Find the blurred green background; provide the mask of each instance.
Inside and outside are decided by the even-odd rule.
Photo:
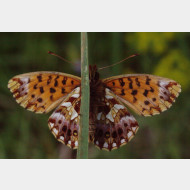
[[[136,136],[131,142],[117,150],[111,152],[101,151],[96,148],[91,143],[89,149],[89,158],[190,158],[190,89],[190,33],[88,33],[89,41],[89,64],[95,64],[99,67],[110,65],[121,60],[134,53],[138,53],[140,55],[121,64],[104,70],[100,72],[103,78],[109,77],[115,75],[134,73],[146,73],[174,79],[182,85],[182,92],[174,105],[167,111],[159,115],[145,118],[135,114],[135,117],[139,123],[140,129]],[[45,115],[35,114],[26,110],[19,106],[13,98],[7,87],[8,80],[12,77],[19,74],[35,71],[56,71],[68,73],[80,76],[80,33],[0,33],[0,158],[76,158],[76,150],[72,150],[55,139],[49,130],[47,123],[48,118],[51,113]],[[66,63],[51,55],[47,54],[49,50],[54,52],[75,64]]]

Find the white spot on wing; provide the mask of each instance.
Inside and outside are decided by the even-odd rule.
[[[169,82],[167,81],[162,81],[164,80],[160,81],[159,82],[160,86],[164,86],[169,84]]]
[[[60,113],[54,113],[53,116],[53,118],[58,118],[60,115]]]
[[[75,89],[75,93],[78,93],[78,95],[80,91],[80,87],[78,87]]]
[[[76,148],[78,145],[78,141],[76,141],[75,144]]]
[[[125,139],[122,139],[121,142],[121,144],[125,143]]]
[[[21,81],[24,83],[28,83],[29,82],[29,78],[21,78]]]
[[[52,128],[54,125],[55,124],[50,122],[50,127]]]
[[[107,88],[105,90],[106,93],[109,93],[110,90]]]
[[[112,147],[116,147],[116,143],[114,143],[113,142]]]
[[[104,96],[107,98],[105,99],[113,99],[113,96],[108,95]]]
[[[130,116],[126,116],[121,119],[122,124],[123,123],[127,123],[130,127],[131,123],[133,123],[137,121],[135,119],[131,114]]]
[[[71,97],[77,98],[81,95],[78,94],[73,94]]]
[[[62,136],[60,136],[60,139],[64,141],[64,137]]]
[[[97,120],[100,120],[102,113],[103,112],[101,112],[97,114]]]
[[[71,145],[71,141],[69,139],[68,144]]]
[[[106,141],[103,146],[104,148],[108,148],[108,143]]]
[[[71,106],[71,102],[64,102],[62,105],[62,106],[69,107]]]
[[[129,139],[133,134],[132,131],[129,131],[129,132],[127,135]]]
[[[61,117],[64,121],[65,120],[65,116],[61,114],[60,118]]]
[[[112,116],[111,111],[106,115],[106,118],[113,122],[114,122],[114,120]]]
[[[115,113],[117,113],[119,110],[113,107],[111,110]],[[114,117],[115,117],[115,116],[114,115]]]
[[[78,114],[73,108],[72,117],[71,115],[71,120],[75,119],[78,115]]]
[[[160,81],[159,80],[159,84],[161,87],[159,89],[159,95],[162,96],[163,96],[164,100],[167,100],[168,96],[169,96],[170,92],[169,93],[167,88],[166,90],[166,86],[170,83],[167,81],[162,81],[164,80]]]
[[[123,105],[119,104],[115,104],[114,107],[119,110],[120,109],[124,109],[125,107]]]
[[[53,132],[57,135],[58,135],[58,130],[55,128],[53,128]]]
[[[132,127],[132,131],[135,132],[137,127]]]
[[[105,90],[106,94],[110,94],[110,90],[107,88],[105,88]]]

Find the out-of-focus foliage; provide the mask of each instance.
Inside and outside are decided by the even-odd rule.
[[[157,116],[145,118],[135,115],[140,127],[136,136],[129,144],[111,152],[100,151],[92,145],[90,145],[89,154],[89,158],[190,158],[190,89],[189,75],[190,69],[190,33],[89,33],[89,60],[90,64],[97,64],[99,67],[106,66],[121,60],[130,55],[136,53],[140,55],[114,67],[100,71],[102,78],[128,73],[146,73],[153,74],[173,79],[179,82],[182,86],[182,92],[174,105],[167,111]],[[76,158],[76,150],[73,151],[60,143],[56,140],[48,129],[47,120],[51,113],[45,115],[35,114],[25,110],[16,103],[7,87],[8,80],[15,75],[28,72],[44,70],[64,72],[76,75],[80,75],[80,33],[0,33],[0,133],[0,158]],[[55,57],[47,54],[48,50],[55,52],[74,63],[73,65],[62,61]]]
[[[175,37],[175,33],[162,33],[162,35],[159,34],[161,33],[130,33],[126,38],[127,43],[132,45],[132,47],[136,49],[139,53],[145,53],[149,52],[156,55],[161,54],[168,50],[168,49],[170,46],[170,42],[172,42],[173,41]]]
[[[184,55],[183,51],[176,49],[171,49],[173,50],[169,51],[168,55],[167,55],[161,59],[160,60],[155,68],[154,73],[155,75],[164,76],[170,78],[176,78],[174,79],[181,82],[179,83],[183,86],[183,90],[188,89],[189,85],[189,76],[190,66],[190,62],[189,58],[185,55]]]

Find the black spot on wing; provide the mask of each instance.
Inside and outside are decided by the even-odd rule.
[[[40,92],[41,94],[45,92],[44,91],[43,87],[40,87]]]
[[[38,98],[37,100],[40,104],[42,102],[42,98]]]
[[[133,86],[131,81],[129,84],[129,88],[132,89],[133,89]]]
[[[36,84],[32,87],[35,89],[37,89],[37,84]]]
[[[42,82],[42,76],[40,75],[37,76],[38,82]]]
[[[150,82],[151,80],[147,75],[146,80],[146,84],[149,85],[150,85]]]
[[[62,81],[62,84],[65,85],[67,80],[67,77],[64,77]]]
[[[145,105],[149,105],[150,103],[150,102],[146,100],[145,102],[144,100]]]
[[[131,94],[134,95],[138,94],[137,93],[137,90],[133,90]]]
[[[55,93],[57,91],[53,88],[50,88],[50,93]]]
[[[120,79],[119,80],[120,84],[122,87],[126,84],[125,83],[122,78]]]
[[[139,88],[140,86],[140,81],[139,83],[138,78],[135,78],[136,84]]]
[[[146,89],[145,90],[143,94],[146,98],[147,96],[149,91]]]
[[[58,82],[59,81],[55,80],[54,85],[54,87],[57,87],[58,86]]]
[[[62,88],[62,94],[66,93],[65,92],[65,88]]]
[[[150,89],[151,87],[150,92],[154,92],[154,90],[151,86]]]
[[[52,79],[52,78],[51,74],[48,78],[47,83],[47,85],[49,85]]]
[[[121,95],[124,96],[125,96],[125,93],[123,88],[121,91]]]
[[[155,103],[156,99],[156,98],[152,98],[152,99]]]

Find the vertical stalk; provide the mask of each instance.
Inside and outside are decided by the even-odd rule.
[[[90,94],[89,79],[89,74],[88,55],[88,44],[87,33],[85,32],[81,32],[81,106],[80,111],[81,115],[80,116],[80,123],[79,140],[79,144],[78,148],[77,157],[79,159],[87,159],[88,157],[88,146],[89,126],[89,109],[90,97],[89,92]]]

